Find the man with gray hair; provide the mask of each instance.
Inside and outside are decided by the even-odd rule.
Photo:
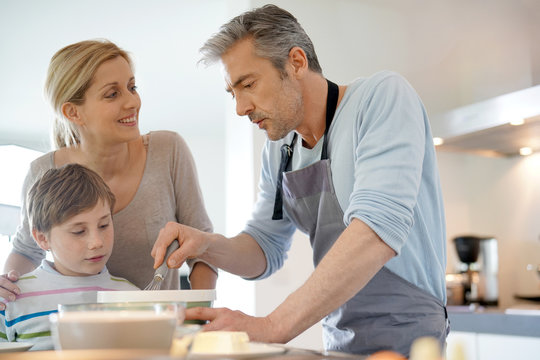
[[[267,133],[268,140],[263,149],[259,195],[250,219],[241,233],[231,238],[202,232],[179,224],[169,223],[161,232],[152,253],[158,266],[162,261],[167,245],[178,237],[181,247],[167,260],[170,267],[178,267],[188,258],[196,257],[220,268],[248,279],[261,279],[270,275],[282,266],[296,228],[308,234],[313,250],[314,271],[308,280],[271,313],[264,317],[255,317],[226,309],[197,308],[188,310],[188,318],[210,320],[205,329],[245,330],[253,341],[287,342],[317,322],[323,319],[325,349],[366,355],[389,348],[408,357],[412,341],[420,336],[433,336],[444,344],[447,333],[445,281],[446,256],[444,212],[432,136],[424,107],[412,87],[399,75],[386,71],[355,80],[347,86],[338,86],[324,77],[311,41],[294,16],[272,4],[236,16],[202,46],[203,64],[222,62],[228,91],[234,97],[238,115],[248,115],[249,120]]]

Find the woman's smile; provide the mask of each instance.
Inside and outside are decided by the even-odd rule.
[[[128,116],[117,121],[123,125],[133,126],[137,125],[137,115],[135,114]]]

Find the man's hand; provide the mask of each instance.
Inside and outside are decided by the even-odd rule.
[[[194,307],[186,310],[186,320],[205,320],[210,322],[204,326],[204,331],[214,331],[218,330],[229,331],[244,331],[248,334],[250,341],[269,342],[273,343],[286,342],[286,340],[281,339],[277,327],[273,325],[267,317],[255,317],[247,315],[240,311],[235,311],[225,308]]]
[[[6,274],[0,275],[0,297],[8,301],[15,301],[16,297],[20,292],[20,289],[13,283],[18,281],[20,274],[15,270],[11,270]],[[0,310],[5,310],[5,303],[0,302]]]
[[[191,227],[174,222],[168,222],[165,227],[161,229],[151,253],[155,260],[154,265],[154,270],[161,265],[165,256],[169,244],[178,239],[180,247],[170,255],[167,261],[168,268],[178,268],[189,258],[197,258],[205,252],[209,245],[209,234]]]

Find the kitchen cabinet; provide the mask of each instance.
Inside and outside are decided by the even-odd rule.
[[[540,338],[523,336],[501,335],[481,333],[463,332],[457,331],[450,333],[447,339],[447,344],[446,359],[451,360],[456,359],[456,353],[462,349],[464,356],[464,360],[504,360],[517,358],[526,360],[531,359],[538,359],[540,355]]]
[[[461,352],[464,356],[464,360],[477,360],[477,334],[470,332],[461,332],[451,331],[447,337],[446,354],[446,359],[451,360],[456,359],[460,359],[455,355]]]
[[[477,334],[477,341],[479,360],[513,359],[517,357],[521,359],[538,359],[540,356],[540,338],[520,336],[499,335],[489,334]],[[540,318],[539,320],[539,328],[540,326]]]
[[[464,360],[505,360],[518,358],[526,360],[540,358],[540,315],[534,309],[521,311],[521,315],[500,309],[466,312],[459,311],[455,312],[452,307],[448,307],[451,331],[447,339],[447,348],[446,355],[448,360],[457,359],[456,354],[461,349],[464,355]]]
[[[451,110],[445,113],[431,116],[431,120],[433,136],[444,139],[438,149],[450,151],[466,152],[493,157],[522,155],[520,148],[527,148],[535,152],[540,150],[537,133],[540,129],[540,104],[537,100],[540,95],[540,85],[538,85]]]

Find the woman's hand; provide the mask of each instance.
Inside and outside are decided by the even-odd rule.
[[[160,266],[162,263],[168,247],[173,241],[178,240],[180,247],[167,258],[167,264],[169,268],[179,268],[187,259],[196,258],[203,254],[208,248],[210,240],[210,234],[185,225],[173,222],[168,222],[165,227],[161,229],[151,253],[155,260],[154,269]]]
[[[20,274],[15,270],[11,270],[6,274],[0,275],[0,298],[6,299],[3,301],[15,301],[16,297],[20,292],[20,289],[13,283],[18,281]],[[5,310],[5,303],[0,302],[0,310]]]

